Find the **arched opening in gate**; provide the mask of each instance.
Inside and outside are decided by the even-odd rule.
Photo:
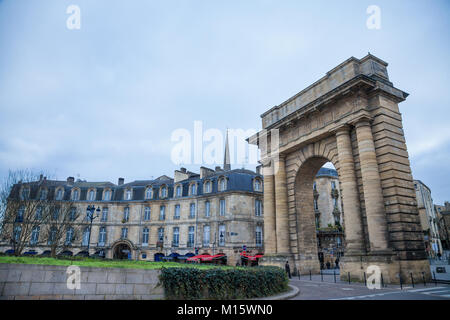
[[[113,252],[113,259],[131,259],[131,252],[132,254],[131,247],[126,243],[119,243],[114,247]]]
[[[298,257],[295,259],[299,261],[300,268],[315,271],[322,269],[333,269],[338,268],[340,259],[344,254],[344,235],[342,207],[337,171],[333,165],[328,159],[321,157],[311,157],[302,163],[297,173],[295,180],[295,201],[298,238]]]

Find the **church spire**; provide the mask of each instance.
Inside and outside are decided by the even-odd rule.
[[[227,171],[227,170],[231,170],[230,159],[229,145],[228,138],[228,130],[227,128],[226,136],[225,147],[224,158],[224,162],[223,169]]]

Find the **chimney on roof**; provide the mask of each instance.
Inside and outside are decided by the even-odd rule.
[[[44,180],[43,179],[43,174],[40,174],[39,182],[40,181]]]
[[[259,166],[256,166],[256,172],[257,174],[261,174],[261,165],[257,165]]]
[[[216,172],[221,171],[221,167],[220,166],[216,166],[215,169]]]
[[[73,185],[75,180],[74,177],[68,177],[67,180],[68,185]]]
[[[186,173],[186,168],[182,167],[180,169],[181,172]]]
[[[124,178],[118,178],[118,185],[123,185],[124,183]]]

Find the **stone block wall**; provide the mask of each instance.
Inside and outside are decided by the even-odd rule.
[[[67,273],[68,266],[59,266],[0,263],[0,299],[7,300],[22,300],[26,299],[41,300],[55,299],[66,300],[123,300],[160,299],[164,299],[164,290],[162,286],[158,286],[160,270],[156,270],[80,267],[80,289],[68,289],[67,280],[74,272]]]

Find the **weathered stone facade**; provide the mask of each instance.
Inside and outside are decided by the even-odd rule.
[[[265,264],[279,264],[287,259],[303,273],[319,270],[315,232],[313,200],[313,180],[319,169],[330,160],[338,172],[343,204],[344,224],[346,239],[345,259],[341,259],[341,278],[345,278],[348,271],[354,279],[362,279],[364,270],[370,265],[378,265],[386,282],[398,282],[400,274],[407,282],[407,274],[430,276],[429,264],[426,258],[414,187],[398,103],[404,101],[408,94],[394,87],[387,74],[387,63],[370,54],[361,59],[350,58],[330,71],[321,79],[288,100],[262,114],[262,131],[248,139],[250,143],[258,144],[261,154],[266,189],[264,194],[265,212]],[[266,241],[275,234],[276,241]]]
[[[416,195],[419,214],[421,224],[424,235],[425,244],[427,253],[430,258],[435,258],[438,252],[442,254],[442,246],[439,231],[438,224],[438,220],[436,214],[435,208],[431,196],[431,191],[422,181],[418,180],[414,180],[414,186],[416,191]]]

